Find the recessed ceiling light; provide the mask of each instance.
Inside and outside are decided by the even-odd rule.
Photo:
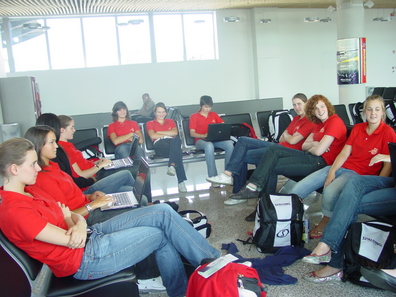
[[[230,17],[224,17],[223,21],[226,22],[239,22],[240,18],[238,17],[232,16],[228,16]]]
[[[305,19],[304,17],[304,22],[310,22],[308,23],[315,22],[319,22],[319,17],[306,17]]]
[[[331,18],[327,17],[327,18],[320,19],[320,22],[331,22]]]
[[[271,19],[260,19],[260,23],[265,24],[271,23]]]
[[[386,22],[391,21],[391,17],[390,16],[388,17],[378,17],[373,19],[373,21],[380,22]]]

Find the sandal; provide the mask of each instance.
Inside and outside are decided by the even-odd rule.
[[[317,225],[315,228],[309,231],[309,236],[311,239],[315,239],[320,238],[323,236],[324,231],[317,230]]]

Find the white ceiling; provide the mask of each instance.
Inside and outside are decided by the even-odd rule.
[[[90,14],[111,14],[141,12],[158,11],[156,12],[169,11],[192,11],[209,10],[232,9],[238,9],[260,7],[295,8],[326,8],[331,5],[335,7],[336,0],[0,0],[0,16],[7,17],[34,16],[73,15]],[[396,0],[371,0],[375,3],[373,8],[396,8]]]

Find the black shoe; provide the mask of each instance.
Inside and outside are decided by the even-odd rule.
[[[394,277],[384,272],[380,269],[375,269],[367,267],[361,267],[360,271],[364,278],[372,284],[377,287],[386,290],[396,293],[396,277]]]
[[[230,195],[229,198],[232,199],[255,199],[259,198],[259,193],[256,189],[255,191],[249,190],[245,185],[238,193]]]
[[[245,220],[249,222],[255,221],[256,214],[256,210],[252,212],[252,213],[245,217]]]

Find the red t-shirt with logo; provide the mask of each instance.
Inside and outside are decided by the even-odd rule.
[[[377,154],[384,154],[389,155],[388,142],[396,142],[396,135],[393,129],[389,126],[382,122],[376,130],[369,136],[366,131],[368,124],[366,121],[365,123],[355,124],[346,143],[346,145],[352,146],[352,150],[351,154],[341,167],[352,170],[361,175],[378,175],[382,169],[383,163],[379,162],[369,167],[370,160]]]
[[[134,121],[130,120],[124,120],[126,121],[122,122],[117,121],[112,123],[108,126],[107,137],[110,138],[111,133],[115,133],[117,137],[125,135],[132,132],[135,133],[136,131],[140,131],[140,128],[138,123]],[[127,140],[122,143],[129,142],[131,140]]]
[[[208,125],[211,124],[220,123],[224,123],[224,120],[220,118],[217,113],[211,111],[209,112],[207,117],[203,116],[199,111],[196,113],[191,115],[189,123],[189,129],[194,129],[196,133],[201,134],[206,134],[208,131]],[[195,138],[195,142],[196,142],[201,138]]]
[[[322,140],[322,138],[326,135],[334,137],[333,141],[326,152],[322,154],[322,156],[328,165],[332,165],[335,159],[344,146],[346,139],[346,131],[347,133],[346,127],[344,123],[338,115],[334,114],[327,119],[324,123],[320,122],[321,123],[316,124],[312,132],[313,134],[313,140],[318,142]]]
[[[285,141],[278,143],[282,146],[298,150],[302,150],[302,146],[305,140],[311,133],[315,125],[314,123],[309,121],[306,117],[302,117],[298,115],[294,117],[292,121],[286,129],[289,134],[292,135],[297,132],[301,134],[304,138],[299,142],[295,144],[291,144]]]

